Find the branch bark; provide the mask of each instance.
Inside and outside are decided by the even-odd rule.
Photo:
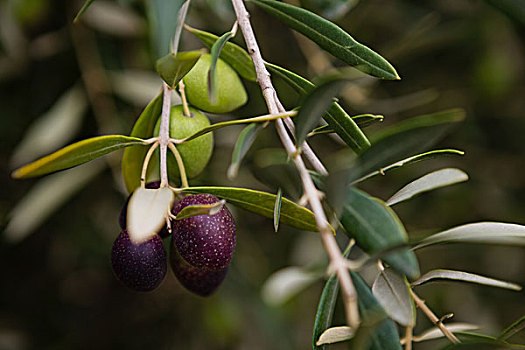
[[[350,327],[357,329],[359,321],[356,292],[347,269],[346,261],[332,233],[320,200],[320,193],[316,188],[300,154],[298,153],[293,141],[287,131],[283,121],[279,119],[276,123],[276,129],[283,145],[289,155],[293,160],[299,172],[305,194],[316,219],[316,223],[325,249],[330,259],[330,269],[336,274],[340,284],[344,302],[347,322]],[[281,105],[266,68],[250,22],[249,15],[242,0],[231,0],[249,52],[254,63],[258,82],[270,113],[278,113]]]

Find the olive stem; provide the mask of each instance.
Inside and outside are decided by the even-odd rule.
[[[160,188],[164,187],[168,185],[167,162],[166,155],[169,142],[169,131],[171,103],[171,90],[167,84],[163,81],[163,102],[161,116],[161,120],[159,134],[160,158],[160,171],[161,179]]]
[[[180,80],[178,86],[179,84],[179,93],[181,97],[183,109],[183,113],[185,117],[191,117],[191,113],[189,109],[189,107],[185,93],[185,85],[183,81],[184,80]]]
[[[145,186],[146,179],[147,173],[147,169],[151,158],[154,152],[159,145],[159,143],[155,141],[149,149],[146,155],[143,163],[140,181],[141,181],[141,187],[144,188]]]
[[[167,144],[169,145],[168,146],[175,157],[178,166],[181,179],[181,183],[183,189],[184,188],[190,187],[189,186],[186,173],[184,164],[181,156],[175,145],[171,142]]]
[[[359,327],[359,315],[357,305],[357,297],[353,283],[347,270],[347,263],[333,235],[322,206],[319,194],[301,156],[297,150],[281,119],[276,119],[276,128],[282,143],[287,152],[294,162],[302,180],[303,188],[315,217],[317,226],[325,249],[330,259],[330,266],[336,274],[341,287],[348,325],[355,329]],[[278,113],[280,103],[261,55],[260,50],[251,25],[248,13],[242,0],[231,0],[249,52],[252,58],[255,68],[258,82],[270,113]]]

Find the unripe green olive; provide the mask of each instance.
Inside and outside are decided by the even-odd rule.
[[[211,156],[213,149],[213,137],[211,132],[192,140],[175,146],[180,154],[184,164],[187,176],[190,178],[197,176],[206,166]],[[183,105],[179,105],[171,107],[170,122],[170,138],[181,139],[192,135],[196,132],[210,125],[209,119],[203,114],[195,108],[189,108],[191,116],[185,116],[183,112]],[[180,175],[177,163],[174,156],[168,148],[167,163],[169,176],[179,178]],[[155,127],[154,132],[155,136],[159,134],[160,124],[160,117]]]
[[[215,100],[211,101],[209,97],[208,88],[208,74],[211,63],[211,54],[204,54],[186,76],[183,79],[186,86],[185,90],[187,98],[190,104],[204,111],[212,113],[228,113],[238,108],[246,103],[247,99],[247,95],[243,85],[239,77],[233,68],[219,58],[216,65],[216,70],[217,88],[215,92]]]

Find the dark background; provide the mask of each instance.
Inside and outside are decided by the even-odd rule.
[[[323,283],[317,282],[281,307],[267,306],[260,297],[261,286],[271,273],[287,265],[306,265],[323,259],[321,243],[314,234],[283,227],[275,235],[271,221],[231,207],[238,225],[238,242],[233,264],[224,285],[211,298],[198,298],[183,289],[170,272],[161,287],[147,295],[126,290],[112,275],[109,259],[111,245],[118,233],[118,213],[124,201],[118,154],[100,163],[100,173],[68,193],[59,206],[26,237],[13,244],[4,231],[0,248],[0,349],[103,349],[107,348],[218,349],[307,349],[318,299]],[[440,0],[426,1],[392,0],[361,0],[351,11],[336,18],[338,24],[393,63],[403,80],[392,82],[369,79],[349,86],[342,96],[349,114],[372,113],[385,115],[384,127],[409,117],[453,107],[465,108],[467,119],[435,147],[464,149],[465,156],[432,160],[403,168],[367,182],[362,188],[384,200],[412,179],[442,167],[458,167],[470,174],[469,182],[425,194],[395,207],[412,239],[435,231],[474,221],[498,221],[525,224],[525,115],[524,43],[525,17],[523,1]],[[1,145],[0,230],[6,230],[13,208],[44,180],[13,181],[8,175],[15,166],[11,157],[30,127],[77,83],[89,104],[77,128],[56,147],[97,134],[127,133],[155,88],[154,64],[144,2],[127,0],[109,3],[123,7],[126,12],[98,9],[118,17],[108,21],[92,8],[77,26],[71,22],[81,3],[57,0],[21,0],[0,2],[0,95]],[[417,289],[438,315],[454,312],[454,320],[479,324],[487,334],[495,334],[525,313],[524,293],[457,283],[435,283]],[[422,272],[435,268],[459,269],[525,284],[525,255],[522,247],[447,245],[418,251]],[[310,77],[325,72],[324,64],[340,65],[327,54],[318,59],[319,49],[308,44],[274,19],[250,6],[254,25],[265,59]],[[246,187],[273,190],[256,180],[245,166],[236,181],[229,181],[225,175],[240,127],[215,132],[216,151],[205,173],[191,183]],[[193,1],[188,24],[218,34],[228,31],[234,21],[227,1]],[[252,101],[234,114],[246,117],[265,112],[256,84],[246,83]],[[323,159],[342,146],[324,136],[312,140]],[[151,89],[139,79],[138,88],[115,78],[120,71],[125,77],[138,70],[154,83]],[[260,137],[254,149],[280,146],[270,127]],[[35,209],[17,214],[31,219],[47,208],[45,199]],[[182,41],[182,49],[198,48],[200,44],[186,32]],[[302,3],[321,13],[325,2],[312,0]],[[422,314],[415,333],[430,326]],[[340,304],[334,323],[343,323]],[[49,125],[43,129],[53,136],[55,126]],[[365,129],[370,136],[382,124]],[[230,117],[211,116],[213,122]],[[104,6],[108,3],[96,0],[95,5]],[[128,87],[135,95],[122,93]],[[519,335],[512,340],[525,342]]]

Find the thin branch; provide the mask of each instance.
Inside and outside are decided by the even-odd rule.
[[[459,344],[460,342],[459,340],[425,304],[424,300],[420,299],[410,287],[409,290],[411,294],[417,307],[419,307],[422,311],[433,323],[433,324],[439,328],[445,337],[455,344]]]
[[[346,314],[347,321],[350,327],[357,329],[359,323],[359,316],[357,306],[357,299],[355,289],[347,269],[346,261],[333,235],[329,225],[320,200],[320,195],[313,182],[301,156],[298,152],[284,125],[283,121],[279,119],[276,122],[277,131],[285,149],[296,165],[302,181],[304,191],[315,217],[317,226],[320,233],[323,244],[330,259],[330,266],[336,274],[340,283]],[[249,52],[254,63],[257,76],[257,81],[261,88],[263,96],[265,100],[270,113],[278,113],[280,104],[275,90],[270,79],[270,75],[266,69],[249,18],[249,14],[246,9],[242,0],[231,0]]]
[[[184,80],[180,80],[178,86],[179,84],[179,93],[181,98],[183,109],[183,115],[187,117],[191,117],[191,113],[189,109],[189,107],[186,96],[185,91],[185,85],[183,81]]]
[[[181,156],[175,145],[171,142],[168,145],[168,146],[172,152],[176,159],[179,170],[181,180],[181,184],[182,188],[185,188],[190,187],[189,186],[185,169],[185,166]]]
[[[147,175],[147,171],[150,160],[153,154],[153,153],[159,145],[159,143],[155,141],[149,149],[144,159],[142,169],[140,181],[141,183],[141,187],[144,188],[145,186],[146,179]]]
[[[161,120],[159,134],[160,158],[160,170],[161,180],[160,189],[168,184],[167,164],[166,157],[167,149],[169,142],[170,119],[171,101],[171,90],[167,84],[163,82],[163,102],[161,116]]]

